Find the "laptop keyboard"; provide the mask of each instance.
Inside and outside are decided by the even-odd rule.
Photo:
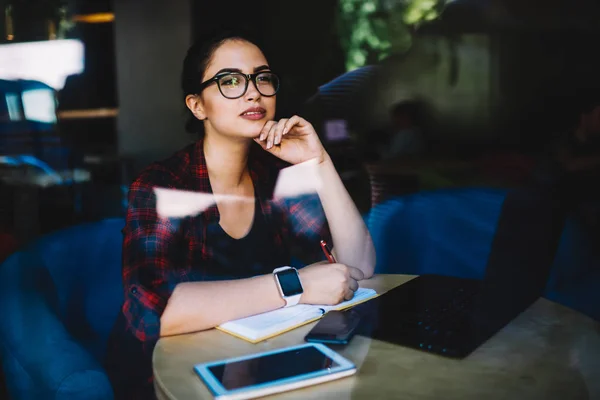
[[[428,305],[421,311],[416,314],[417,325],[428,331],[433,330],[441,324],[448,327],[448,323],[456,320],[461,316],[470,315],[474,299],[477,293],[476,288],[458,288],[451,296],[448,300],[440,302],[436,304]]]
[[[420,311],[415,314],[413,327],[418,333],[419,348],[438,353],[451,355],[456,350],[450,345],[454,340],[453,336],[463,334],[465,330],[469,325],[474,301],[478,292],[475,287],[461,287],[452,292],[446,300],[434,304],[430,304]]]
[[[468,341],[472,337],[473,311],[478,300],[480,281],[441,276],[421,276],[372,300],[356,306],[355,310],[361,314],[362,322],[357,334],[390,342],[409,346],[451,357],[460,357],[464,352],[463,341]]]

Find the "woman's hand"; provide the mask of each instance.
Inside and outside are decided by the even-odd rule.
[[[278,121],[268,121],[263,128],[258,138],[253,139],[265,150],[283,160],[292,164],[296,164],[316,158],[320,163],[326,160],[328,156],[313,127],[309,122],[298,116],[294,116],[288,119],[282,119]]]
[[[345,300],[351,300],[359,286],[358,281],[364,279],[364,274],[360,269],[337,263],[333,264],[315,264],[306,267],[299,270],[299,275],[304,291],[301,297],[301,303],[308,304],[336,305]]]

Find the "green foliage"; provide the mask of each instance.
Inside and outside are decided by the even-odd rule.
[[[346,70],[352,70],[368,64],[375,63],[395,53],[401,53],[407,51],[412,42],[411,29],[415,26],[438,17],[447,0],[339,0],[338,28],[343,47],[346,52]]]

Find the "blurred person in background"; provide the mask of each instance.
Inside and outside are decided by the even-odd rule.
[[[558,137],[552,141],[549,153],[542,160],[536,171],[536,178],[545,185],[549,185],[561,197],[566,211],[574,213],[578,220],[596,234],[600,234],[600,192],[598,182],[600,182],[600,99],[598,92],[582,91],[562,102],[563,106],[557,113],[558,124],[560,131]]]
[[[569,174],[586,173],[598,174],[600,170],[600,98],[588,99],[580,110],[577,123],[574,129],[570,130],[563,136],[558,144],[556,153],[558,161],[565,173]]]
[[[403,101],[394,105],[390,111],[391,131],[391,137],[382,144],[380,151],[382,156],[382,160],[392,160],[407,156],[415,156],[423,153],[425,149],[425,141],[423,137],[420,106],[416,101]]]

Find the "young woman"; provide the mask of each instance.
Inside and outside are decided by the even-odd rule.
[[[159,337],[210,329],[227,321],[280,308],[294,303],[335,304],[352,297],[359,281],[372,276],[375,263],[374,247],[365,225],[311,124],[299,116],[274,121],[279,79],[271,69],[262,51],[253,41],[238,35],[225,35],[191,47],[184,62],[182,85],[190,118],[187,129],[199,135],[199,140],[167,159],[147,167],[130,187],[123,250],[123,276],[125,300],[111,337],[106,365],[118,398],[149,398],[153,395],[151,361],[152,350]],[[215,194],[216,204],[199,215],[178,219],[158,217],[156,210],[155,187]],[[311,160],[315,163],[321,183],[317,194],[284,199],[273,199],[272,194],[280,168]],[[301,283],[303,290],[301,296],[286,295],[281,273],[273,274],[274,269],[291,265],[293,255],[309,265],[298,270],[284,270],[294,287]],[[337,263],[324,262],[320,239],[332,242]]]

